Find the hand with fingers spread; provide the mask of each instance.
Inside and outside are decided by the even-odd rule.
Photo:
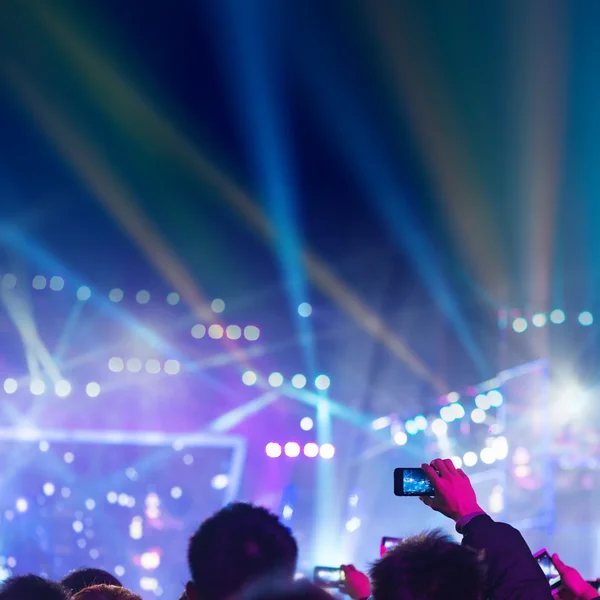
[[[358,570],[352,565],[343,565],[341,568],[344,573],[345,578],[342,587],[342,591],[352,598],[352,600],[363,600],[370,597],[371,594],[370,581],[367,575]]]
[[[575,568],[565,565],[557,554],[553,554],[552,560],[561,577],[562,584],[555,595],[561,600],[591,600],[599,597],[598,592],[592,585],[585,581],[578,571]]]
[[[436,459],[429,465],[423,463],[422,468],[430,479],[435,490],[435,497],[420,496],[421,501],[436,511],[456,521],[467,515],[475,513],[485,513],[478,505],[475,492],[468,477],[461,469],[457,469],[451,460]]]

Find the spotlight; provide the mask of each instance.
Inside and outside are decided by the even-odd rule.
[[[30,384],[30,392],[34,395],[40,395],[44,393],[45,391],[45,384],[43,380],[37,379],[36,380],[32,380]]]
[[[542,313],[537,313],[533,315],[532,320],[532,324],[536,327],[540,328],[545,326],[548,320],[546,314]]]
[[[481,450],[480,455],[481,461],[486,464],[492,464],[495,462],[496,458],[494,451],[492,448],[486,447]]]
[[[459,399],[460,401],[460,396],[458,392],[449,392],[451,393],[447,394],[447,399],[448,403],[453,403],[458,401]]]
[[[476,396],[475,401],[476,406],[484,411],[489,409],[491,406],[491,402],[487,395],[485,394],[480,394]]]
[[[284,380],[283,376],[279,373],[275,372],[275,373],[270,374],[268,378],[268,382],[272,387],[277,388],[281,386],[283,384]]]
[[[229,339],[233,340],[237,340],[241,338],[242,334],[241,328],[237,325],[229,325],[226,329],[226,334]]]
[[[257,380],[257,375],[252,371],[247,371],[243,373],[242,378],[242,382],[247,386],[251,386],[256,384]]]
[[[447,422],[451,422],[455,420],[455,414],[453,409],[453,405],[449,405],[442,407],[440,410],[440,415],[443,420]]]
[[[489,402],[491,407],[497,408],[501,406],[503,402],[503,397],[501,393],[497,390],[491,390],[487,395]]]
[[[579,323],[583,326],[589,326],[593,324],[593,315],[588,311],[584,311],[579,314],[578,319]]]
[[[335,449],[333,445],[328,443],[326,443],[321,445],[319,453],[320,453],[321,458],[326,459],[332,459],[335,454]]]
[[[156,359],[148,359],[145,366],[146,370],[149,374],[156,374],[160,373],[161,368],[160,361]]]
[[[346,524],[346,530],[349,532],[353,532],[359,529],[359,528],[361,524],[361,519],[357,517],[352,517]]]
[[[507,458],[509,453],[509,448],[508,441],[505,436],[500,436],[493,440],[491,448],[496,460],[503,460]]]
[[[480,408],[475,408],[471,413],[471,420],[475,423],[479,423],[479,424],[484,422],[486,418],[486,414],[485,411]]]
[[[417,425],[414,420],[408,420],[407,422],[406,420],[404,427],[406,431],[409,435],[414,435],[418,433],[419,429]]]
[[[117,303],[122,301],[124,297],[124,291],[118,288],[113,288],[109,293],[109,300],[114,303]]]
[[[178,304],[180,300],[180,295],[176,292],[172,292],[167,295],[167,296],[166,300],[169,305],[173,306]]]
[[[309,303],[303,302],[305,303],[301,303],[298,307],[298,312],[299,316],[305,318],[309,317],[312,313],[312,307]]]
[[[7,378],[4,382],[4,389],[5,393],[10,394],[14,393],[17,391],[18,387],[18,383],[15,379],[11,378]]]
[[[271,442],[266,445],[265,450],[267,456],[271,458],[275,458],[280,457],[282,453],[282,449],[279,443]]]
[[[90,299],[91,295],[91,289],[87,286],[82,286],[78,288],[76,295],[77,299],[81,301],[86,301]]]
[[[169,375],[175,375],[179,373],[181,366],[179,361],[174,359],[170,359],[164,362],[164,372]]]
[[[290,505],[286,504],[283,508],[282,513],[282,518],[285,520],[289,520],[292,518],[293,514],[293,509]]]
[[[293,376],[291,380],[292,386],[298,389],[302,389],[306,386],[307,380],[305,376],[301,374],[297,374]]]
[[[55,486],[52,482],[48,482],[43,485],[43,491],[45,495],[49,497],[55,494]]]
[[[512,326],[514,331],[518,333],[522,333],[526,331],[528,324],[526,319],[522,317],[517,317],[513,322]]]
[[[129,358],[126,363],[126,367],[128,371],[132,373],[136,373],[140,372],[142,368],[142,364],[140,359],[136,358]]]
[[[149,292],[146,290],[141,290],[136,293],[136,301],[140,304],[146,304],[149,302],[151,297]]]
[[[28,503],[26,499],[24,498],[18,498],[16,501],[16,508],[17,512],[23,513],[27,512],[28,508]]]
[[[299,456],[300,452],[300,447],[298,443],[294,442],[288,442],[285,444],[284,451],[286,456],[294,458],[295,457]]]
[[[65,283],[63,278],[59,276],[54,276],[50,279],[50,283],[49,286],[51,290],[56,291],[61,291],[64,287]]]
[[[478,461],[478,457],[476,453],[471,451],[464,454],[463,459],[464,465],[468,467],[471,467],[476,465]]]
[[[456,420],[462,419],[465,415],[465,411],[463,406],[462,405],[458,403],[454,403],[454,404],[449,405],[449,407],[452,411],[453,419]]]
[[[329,377],[326,375],[320,375],[316,377],[315,382],[315,387],[319,390],[323,391],[327,390],[330,386],[331,382]]]
[[[551,312],[550,317],[551,322],[555,324],[561,324],[565,322],[566,318],[564,311],[563,311],[559,309],[556,309]]]
[[[124,367],[124,363],[122,359],[118,357],[113,357],[109,359],[109,361],[108,366],[111,371],[115,372],[119,372],[123,371]]]
[[[438,437],[442,436],[446,434],[448,429],[448,426],[445,420],[439,419],[435,419],[432,423],[431,428],[432,432]]]
[[[205,326],[201,324],[195,324],[191,329],[191,333],[192,337],[196,339],[200,339],[204,337],[207,331]]]
[[[60,380],[55,383],[55,394],[60,397],[66,397],[70,394],[71,390],[71,385],[68,381],[64,380]]]
[[[251,325],[250,326],[246,326],[244,329],[244,336],[246,340],[251,341],[256,341],[259,339],[260,335],[260,331],[258,327]]]
[[[214,476],[211,482],[212,487],[217,490],[222,490],[226,488],[229,484],[229,479],[227,475],[223,474],[219,474]]]
[[[32,287],[37,290],[42,290],[46,288],[47,282],[46,278],[44,276],[40,275],[36,275],[33,279],[32,283]]]
[[[319,453],[319,448],[317,444],[312,442],[310,442],[304,445],[304,455],[308,457],[312,458],[316,457]]]
[[[313,428],[314,424],[312,419],[309,417],[305,417],[301,420],[300,425],[301,429],[305,431],[309,431]]]
[[[215,339],[220,339],[224,336],[224,331],[222,326],[217,324],[213,324],[209,326],[208,330],[208,334],[210,338]]]
[[[214,313],[222,313],[225,309],[225,302],[221,299],[214,299],[211,304],[211,308]]]
[[[406,444],[408,440],[408,437],[404,431],[399,431],[395,433],[393,438],[395,443],[400,446],[402,446]]]

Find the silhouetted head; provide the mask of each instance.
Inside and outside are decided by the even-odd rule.
[[[69,591],[59,584],[35,575],[26,575],[24,576],[12,577],[5,581],[0,588],[0,600],[69,600]]]
[[[101,569],[89,568],[82,568],[73,571],[63,578],[60,584],[74,594],[88,587],[98,585],[108,585],[112,586],[123,587],[120,581],[110,573]]]

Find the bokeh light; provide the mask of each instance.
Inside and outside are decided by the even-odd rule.
[[[112,357],[111,359],[110,357],[108,364],[109,370],[113,371],[114,372],[119,372],[123,371],[124,367],[124,362],[122,358],[118,357]]]
[[[86,301],[90,299],[92,294],[91,289],[87,286],[82,286],[78,288],[76,295],[77,299],[81,301]]]
[[[161,365],[159,360],[157,359],[148,359],[145,366],[146,370],[149,374],[156,374],[160,373],[161,369]]]
[[[115,288],[109,291],[109,300],[114,303],[117,303],[122,301],[124,297],[124,291],[118,288]]]
[[[397,431],[394,435],[393,439],[395,444],[402,446],[406,444],[408,440],[408,438],[407,434],[403,431]]]
[[[241,328],[237,325],[229,325],[226,329],[226,335],[229,339],[233,340],[237,340],[241,338],[242,334],[242,332]]]
[[[491,402],[487,394],[480,394],[476,396],[475,401],[476,406],[484,411],[489,409],[491,406]]]
[[[226,488],[229,484],[229,477],[225,474],[218,474],[213,477],[211,481],[211,485],[214,489],[218,490],[222,490]]]
[[[300,426],[302,430],[306,431],[310,431],[313,428],[314,424],[313,419],[309,417],[304,417],[300,422]]]
[[[70,394],[72,389],[71,385],[68,381],[64,380],[60,380],[55,383],[54,389],[57,396],[62,397],[66,397]]]
[[[435,419],[431,425],[431,431],[437,436],[442,436],[446,435],[448,428],[446,421],[439,419]]]
[[[30,382],[30,392],[34,395],[42,395],[45,391],[45,385],[44,381],[39,379],[35,379]]]
[[[588,311],[584,311],[579,314],[578,319],[579,323],[583,326],[590,326],[592,325],[594,320],[593,317],[592,313]]]
[[[551,312],[550,317],[551,322],[555,324],[561,324],[565,322],[566,318],[564,311],[560,309],[556,309]]]
[[[148,303],[150,301],[151,297],[150,293],[146,290],[141,290],[136,293],[136,300],[138,303],[143,305]]]
[[[295,457],[299,456],[300,452],[300,447],[298,443],[294,442],[287,442],[284,447],[284,452],[286,456],[291,457]]]
[[[139,373],[142,369],[142,363],[140,359],[138,358],[129,358],[126,363],[126,367],[128,372],[133,373]]]
[[[275,372],[276,373],[271,373],[268,378],[268,382],[270,386],[275,388],[279,387],[283,384],[284,380],[283,375],[282,377],[281,373]]]
[[[326,375],[321,374],[316,377],[315,382],[315,387],[319,390],[324,391],[328,389],[330,387],[331,383],[330,378]]]
[[[522,333],[526,331],[528,327],[528,324],[526,319],[522,317],[517,317],[513,322],[512,326],[514,331],[518,333]]]
[[[546,314],[544,313],[537,313],[533,315],[532,320],[532,324],[536,327],[540,328],[546,325],[548,319]]]
[[[305,387],[307,383],[307,380],[305,376],[301,374],[297,374],[293,376],[291,380],[292,386],[298,389],[301,389]]]
[[[478,423],[479,424],[484,423],[485,419],[486,419],[486,415],[485,411],[480,408],[475,408],[471,413],[471,419],[474,423]]]
[[[491,464],[495,462],[496,458],[493,448],[488,447],[481,449],[480,455],[481,461],[486,464]]]
[[[476,453],[471,451],[464,453],[463,460],[463,462],[466,467],[472,467],[476,465],[478,461],[478,457]]]
[[[221,313],[225,310],[225,304],[224,300],[220,299],[214,299],[211,304],[211,308],[213,312],[218,314]]]
[[[195,324],[191,329],[191,333],[192,337],[196,339],[200,339],[204,337],[206,335],[206,331],[207,331],[205,326],[201,324]]]
[[[487,398],[489,401],[491,407],[497,408],[501,406],[503,402],[503,397],[501,393],[497,390],[492,390],[487,393]]]
[[[257,374],[252,371],[247,371],[243,373],[242,378],[242,382],[247,386],[252,386],[256,384],[257,382]]]
[[[298,312],[299,316],[305,318],[309,317],[312,313],[312,307],[309,303],[303,302],[298,307]]]
[[[323,443],[320,447],[319,453],[322,459],[330,459],[334,457],[335,453],[335,448],[332,444],[328,443]]]
[[[208,330],[208,334],[211,339],[220,339],[222,338],[224,334],[224,330],[222,326],[218,324],[213,324],[209,326]]]
[[[260,336],[260,332],[259,328],[253,325],[249,325],[244,328],[244,336],[246,340],[251,341],[256,341],[258,340]]]
[[[179,373],[181,368],[180,361],[173,359],[168,359],[164,364],[164,372],[169,375],[175,375]]]
[[[18,382],[13,378],[7,378],[4,382],[3,386],[4,388],[5,393],[10,394],[14,393],[17,391],[18,387]]]
[[[319,455],[319,447],[316,443],[312,442],[310,442],[304,445],[304,454],[306,457],[313,458]]]
[[[51,290],[56,291],[60,291],[64,289],[64,287],[65,283],[63,278],[59,276],[53,276],[50,280],[49,286]]]
[[[419,428],[415,422],[414,420],[409,420],[405,422],[404,427],[406,432],[410,435],[415,435],[419,432]]]
[[[450,459],[457,470],[461,468],[463,463],[462,459],[458,456],[451,456]]]
[[[15,288],[17,283],[17,279],[15,275],[11,273],[8,273],[3,275],[2,280],[2,287],[7,290]]]
[[[180,297],[179,293],[176,292],[172,292],[167,295],[166,300],[166,301],[169,305],[173,306],[177,305],[180,301]]]
[[[275,442],[271,442],[266,445],[265,450],[267,456],[271,458],[276,458],[281,456],[282,452],[281,445]]]
[[[47,282],[46,278],[44,276],[40,275],[36,275],[33,279],[32,283],[32,287],[37,290],[42,290],[46,288]]]
[[[424,431],[426,430],[428,426],[428,422],[425,416],[421,415],[417,415],[413,420],[416,426],[420,431]]]

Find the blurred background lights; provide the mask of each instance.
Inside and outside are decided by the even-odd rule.
[[[59,291],[63,290],[65,283],[63,278],[59,276],[53,276],[50,280],[49,286],[51,290],[55,291]]]
[[[319,455],[319,448],[317,444],[313,442],[310,442],[304,445],[304,454],[306,457],[313,458]]]
[[[155,578],[149,577],[142,577],[140,580],[140,587],[143,591],[147,591],[156,592],[158,589],[158,582]]]
[[[454,391],[447,394],[447,400],[449,403],[453,403],[458,401],[459,399],[460,401],[460,394]]]
[[[18,513],[23,513],[27,512],[28,508],[28,501],[24,498],[21,497],[16,500],[15,507]]]
[[[129,529],[129,534],[131,539],[138,540],[142,539],[143,535],[143,522],[142,518],[138,516],[133,518],[130,524]]]
[[[335,454],[335,449],[333,445],[328,443],[325,443],[320,446],[319,455],[320,453],[321,458],[326,459],[332,459]]]
[[[64,455],[64,462],[68,464],[69,464],[73,463],[75,458],[73,453],[71,452],[66,452]]]
[[[161,368],[160,361],[157,359],[148,359],[145,366],[146,370],[149,374],[156,374],[160,373]]]
[[[109,491],[107,495],[107,500],[109,504],[116,504],[118,500],[118,495],[116,492],[112,491]]]
[[[435,436],[442,436],[446,434],[448,429],[448,426],[445,420],[439,419],[435,419],[431,425],[431,429]]]
[[[454,404],[449,405],[450,410],[454,420],[462,419],[465,415],[465,411],[463,406],[462,405],[458,403],[454,403]]]
[[[275,372],[276,373],[271,373],[268,378],[268,384],[275,388],[279,387],[283,384],[284,380],[283,376],[279,373]]]
[[[86,385],[86,394],[90,397],[97,397],[100,393],[100,385],[96,382],[91,382]]]
[[[221,299],[214,299],[211,304],[211,308],[214,313],[222,313],[225,309],[225,302]]]
[[[177,305],[180,301],[180,295],[176,292],[172,292],[167,295],[166,300],[169,305],[173,306]]]
[[[141,371],[142,367],[142,363],[140,359],[138,358],[129,358],[126,363],[126,367],[128,372],[133,373],[137,373]]]
[[[450,459],[457,470],[461,468],[463,463],[461,458],[458,456],[451,456]]]
[[[484,411],[489,409],[491,406],[491,402],[487,394],[480,394],[476,396],[475,401],[476,406]]]
[[[55,494],[55,486],[54,484],[50,482],[46,482],[43,486],[43,493],[47,496],[49,497]]]
[[[526,331],[528,326],[527,320],[525,318],[521,317],[517,317],[513,322],[512,326],[514,331],[518,333],[522,333]]]
[[[41,452],[46,452],[48,451],[50,446],[48,442],[44,440],[41,440],[39,444],[39,448]]]
[[[428,422],[426,418],[422,415],[417,415],[413,420],[417,428],[421,431],[425,431],[426,430],[428,426]]]
[[[254,341],[258,340],[260,335],[260,331],[259,328],[253,325],[249,325],[244,328],[244,336],[246,340],[250,341]]]
[[[307,380],[305,376],[301,374],[297,374],[293,376],[291,380],[292,386],[298,389],[302,389],[306,386]]]
[[[357,531],[360,527],[361,523],[361,519],[357,517],[353,517],[347,521],[346,525],[346,529],[348,532],[352,532]]]
[[[226,488],[229,484],[229,477],[225,474],[216,474],[212,479],[211,484],[214,489],[218,490],[222,490]]]
[[[37,290],[42,290],[46,288],[47,282],[46,278],[44,276],[40,275],[36,275],[33,279],[32,283],[32,287]]]
[[[276,458],[280,457],[282,453],[282,449],[279,443],[271,442],[266,445],[265,450],[266,455],[271,458]]]
[[[578,319],[579,323],[583,326],[589,326],[593,324],[593,315],[588,311],[584,311],[579,314]]]
[[[224,330],[222,326],[218,324],[213,324],[209,326],[208,330],[208,334],[211,339],[220,339],[222,338],[224,334]]]
[[[481,461],[486,464],[491,464],[495,462],[496,458],[493,448],[488,447],[481,449],[480,455]]]
[[[151,550],[153,551],[144,552],[140,557],[140,564],[143,569],[148,570],[153,570],[157,569],[160,565],[160,555],[157,551]]]
[[[502,393],[497,390],[492,390],[487,394],[487,398],[489,402],[491,407],[497,408],[501,406],[503,402],[503,398]]]
[[[313,427],[314,426],[313,419],[309,417],[305,417],[301,419],[300,424],[301,429],[305,431],[310,431]]]
[[[284,452],[286,456],[291,457],[295,457],[299,456],[300,452],[300,447],[298,443],[294,442],[287,442],[284,447]]]
[[[471,467],[476,465],[478,461],[478,457],[476,453],[471,451],[464,453],[463,460],[463,462],[466,467]]]
[[[87,286],[82,286],[78,288],[76,295],[77,299],[81,301],[86,301],[90,299],[91,297],[91,289]]]
[[[171,490],[170,494],[173,499],[179,499],[182,497],[183,493],[182,488],[178,486],[174,486]]]
[[[447,422],[451,422],[455,420],[455,414],[453,409],[453,405],[449,405],[442,407],[440,410],[440,415],[443,420]]]
[[[17,279],[15,275],[11,273],[6,273],[2,278],[2,287],[5,289],[13,289],[15,288],[17,283]]]
[[[509,453],[509,445],[506,437],[500,436],[493,440],[491,447],[496,460],[503,460],[507,458]]]
[[[174,359],[168,359],[164,364],[164,372],[169,375],[175,375],[179,373],[181,367],[179,361]]]
[[[312,307],[309,303],[303,302],[298,307],[298,312],[299,316],[305,318],[309,317],[312,313]]]
[[[233,340],[237,340],[241,338],[242,334],[242,332],[241,328],[237,325],[229,325],[226,329],[226,335],[229,339]]]
[[[119,372],[123,371],[124,367],[124,362],[122,358],[118,357],[113,357],[109,359],[108,365],[109,369],[113,372]]]
[[[293,509],[290,505],[286,504],[283,508],[282,513],[282,517],[284,520],[288,520],[292,518],[293,514]]]
[[[150,301],[151,297],[149,292],[146,290],[141,290],[136,293],[136,301],[140,304],[146,304]]]
[[[402,446],[406,444],[408,440],[408,438],[407,434],[403,431],[399,431],[394,434],[394,435],[393,439],[396,444],[400,446]]]
[[[242,377],[242,381],[245,385],[250,386],[255,385],[257,381],[257,374],[252,371],[247,371],[243,373]]]
[[[85,504],[86,508],[91,511],[92,509],[93,511],[96,506],[96,503],[94,499],[88,498],[87,500],[86,498]]]
[[[315,380],[315,387],[319,390],[323,391],[327,390],[330,386],[331,382],[329,377],[326,375],[321,375],[317,376]]]
[[[84,529],[84,525],[81,521],[77,520],[75,521],[74,521],[72,525],[74,532],[79,533],[81,533]]]
[[[196,339],[200,339],[204,337],[206,334],[206,328],[204,325],[200,324],[195,324],[191,329],[191,333],[192,337]]]
[[[43,380],[37,379],[35,379],[31,381],[30,386],[30,392],[34,395],[40,395],[44,393],[45,391],[45,384]]]
[[[485,419],[486,419],[486,415],[485,411],[480,408],[475,408],[471,413],[471,419],[474,423],[478,423],[479,424],[484,423]]]
[[[126,571],[124,567],[120,565],[116,565],[114,569],[114,572],[117,577],[121,577],[124,576]]]
[[[410,435],[415,435],[419,432],[419,427],[417,425],[414,420],[407,420],[405,423],[404,427],[406,432]]]
[[[70,394],[72,389],[71,385],[68,381],[64,380],[60,380],[55,383],[55,394],[60,397],[66,397]]]
[[[545,326],[547,322],[547,318],[546,314],[542,313],[535,313],[532,318],[532,323],[534,326],[539,328]]]
[[[109,295],[109,300],[114,303],[117,303],[122,301],[124,297],[124,293],[122,289],[116,288],[110,290]]]
[[[7,378],[4,382],[4,385],[3,385],[5,393],[10,394],[14,393],[17,391],[18,387],[18,383],[15,379],[11,378]]]
[[[551,312],[550,317],[551,322],[555,324],[563,324],[566,318],[564,311],[563,311],[559,309],[556,309]]]

